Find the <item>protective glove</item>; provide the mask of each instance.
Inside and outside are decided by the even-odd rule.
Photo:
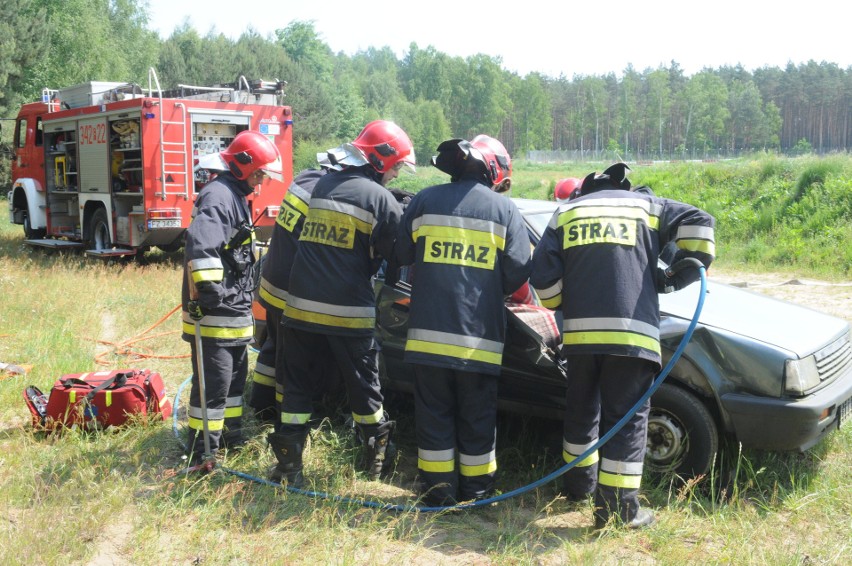
[[[204,315],[200,305],[199,306],[198,301],[190,300],[187,304],[187,310],[189,315],[192,320],[197,321],[202,319]]]
[[[657,267],[656,276],[656,285],[658,293],[665,294],[680,290],[685,288],[700,278],[700,273],[699,268],[703,267],[699,260],[690,257],[686,257],[678,260],[666,270]]]
[[[680,286],[679,287],[680,282],[677,277],[678,276],[669,277],[664,269],[658,267],[656,271],[656,289],[659,294],[667,294],[679,290]]]

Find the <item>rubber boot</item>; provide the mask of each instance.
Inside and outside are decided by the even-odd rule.
[[[307,435],[307,430],[287,433],[275,432],[267,434],[267,440],[278,462],[276,466],[270,471],[269,478],[272,482],[281,483],[286,481],[289,486],[300,487],[304,484],[302,456]]]
[[[461,476],[459,479],[459,501],[478,501],[490,498],[495,494],[495,474],[485,474],[477,476]]]
[[[632,529],[641,529],[651,525],[656,521],[651,511],[641,507],[638,498],[638,489],[616,488],[598,485],[595,495],[595,503],[594,516],[596,529],[602,529],[613,519],[616,526],[625,527]]]
[[[390,474],[393,468],[392,464],[386,465],[386,457],[392,454],[394,450],[391,446],[391,436],[396,424],[396,421],[386,421],[378,425],[359,425],[362,437],[365,441],[366,455],[364,464],[368,477],[371,481],[377,480],[381,477],[385,477]]]

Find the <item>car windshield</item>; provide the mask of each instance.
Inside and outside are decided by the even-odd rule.
[[[536,212],[525,215],[526,220],[535,233],[539,240],[542,233],[543,235],[548,223],[552,217],[552,211],[548,212]]]
[[[558,205],[554,202],[525,199],[514,199],[532,232],[533,239],[536,244],[544,232]]]

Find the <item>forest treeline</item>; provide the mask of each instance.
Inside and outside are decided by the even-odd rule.
[[[354,137],[367,121],[378,118],[395,120],[410,134],[420,160],[425,162],[442,139],[486,133],[500,138],[514,156],[567,156],[579,159],[610,157],[631,160],[722,157],[761,151],[791,153],[848,151],[852,145],[852,67],[844,69],[828,61],[747,70],[741,67],[707,68],[688,77],[677,63],[639,70],[628,64],[618,73],[551,77],[535,72],[522,77],[502,68],[500,58],[485,54],[459,58],[412,43],[400,59],[389,47],[373,47],[351,55],[333,52],[308,21],[281,21],[281,28],[265,38],[249,27],[236,41],[211,31],[202,36],[188,21],[163,40],[150,28],[145,0],[0,0],[0,117],[14,117],[19,103],[39,99],[42,87],[58,88],[88,81],[126,81],[148,87],[150,68],[155,68],[162,88],[235,82],[238,77],[287,80],[286,100],[295,114],[294,137],[298,154]]]

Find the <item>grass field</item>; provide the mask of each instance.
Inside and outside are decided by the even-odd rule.
[[[846,564],[852,544],[852,427],[845,427],[804,455],[730,450],[733,479],[718,490],[711,476],[685,485],[670,481],[645,481],[641,496],[657,513],[658,525],[646,531],[592,530],[591,508],[569,504],[557,495],[557,481],[485,509],[437,514],[406,511],[389,512],[359,504],[359,499],[402,505],[412,504],[416,461],[411,400],[391,398],[388,406],[399,421],[400,459],[396,474],[387,482],[370,482],[354,470],[358,452],[343,421],[344,408],[329,402],[327,417],[313,434],[305,468],[315,490],[348,498],[343,500],[288,493],[252,479],[264,477],[273,459],[263,439],[266,429],[250,422],[254,435],[246,449],[226,457],[225,466],[246,475],[219,472],[206,476],[182,476],[182,442],[190,369],[188,344],[180,340],[178,314],[181,254],[151,253],[143,263],[108,263],[22,246],[22,227],[10,225],[5,214],[0,219],[0,361],[29,366],[26,376],[0,374],[0,556],[3,564],[649,564]],[[74,431],[52,437],[33,431],[21,392],[32,383],[47,392],[55,379],[63,374],[124,367],[146,367],[162,373],[171,397],[182,391],[175,431],[172,422],[143,421],[122,430],[89,433]],[[498,438],[499,488],[504,492],[537,480],[562,465],[552,439],[560,434],[558,423],[502,417]],[[564,168],[518,170],[521,195],[544,198]],[[669,173],[645,171],[660,179]]]

